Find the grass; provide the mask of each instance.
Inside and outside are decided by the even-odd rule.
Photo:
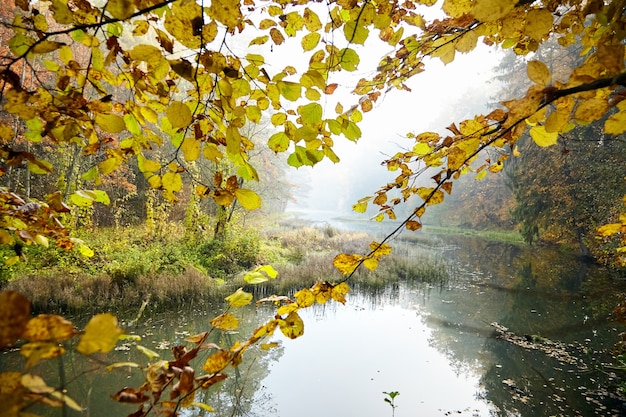
[[[4,288],[21,292],[30,298],[36,311],[59,312],[129,308],[149,299],[153,306],[167,306],[189,304],[209,299],[222,298],[241,286],[250,289],[243,280],[244,273],[258,265],[272,265],[279,273],[279,279],[269,281],[256,290],[270,294],[287,294],[320,281],[339,282],[342,278],[332,264],[333,258],[339,253],[364,253],[372,239],[366,233],[340,232],[328,226],[312,227],[300,223],[282,222],[263,230],[234,228],[222,242],[200,234],[190,236],[181,225],[175,223],[167,224],[158,236],[147,235],[144,228],[102,229],[78,234],[95,253],[90,259],[74,251],[67,252],[57,248],[26,247],[24,253],[28,260],[12,267],[5,266],[1,276],[5,277]],[[376,271],[369,271],[362,267],[350,281],[356,285],[373,288],[404,280],[444,283],[447,279],[445,264],[432,258],[405,253],[387,256]]]
[[[518,231],[510,230],[512,231],[504,230],[479,230],[460,228],[425,225],[423,229],[425,233],[429,234],[450,235],[458,235],[479,237],[486,240],[508,243],[518,243],[523,244],[524,242],[523,238]]]

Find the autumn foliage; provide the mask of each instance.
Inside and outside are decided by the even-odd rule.
[[[336,140],[358,141],[362,133],[359,124],[389,90],[410,91],[407,81],[425,71],[430,58],[452,63],[457,53],[471,53],[480,42],[494,48],[512,49],[517,55],[529,55],[526,73],[533,84],[521,96],[503,98],[502,105],[483,115],[449,124],[446,132],[410,132],[411,146],[383,162],[396,178],[353,206],[362,213],[372,204],[379,208],[375,220],[396,219],[395,207],[417,196],[418,203],[396,231],[421,229],[421,217],[429,206],[443,202],[459,176],[472,173],[478,177],[499,172],[515,152],[516,142],[527,133],[538,147],[552,146],[577,125],[602,122],[605,135],[620,135],[626,131],[626,73],[624,69],[625,8],[623,1],[590,1],[444,0],[440,18],[428,18],[434,0],[380,1],[341,0],[325,3],[296,1],[214,0],[208,3],[179,0],[113,0],[96,4],[86,0],[17,1],[13,20],[2,22],[9,34],[8,49],[0,61],[1,120],[0,125],[0,174],[25,167],[32,175],[49,175],[59,163],[30,146],[74,147],[87,164],[79,176],[86,186],[70,194],[20,195],[7,187],[0,191],[0,243],[7,245],[55,242],[67,248],[74,246],[58,217],[71,205],[86,206],[110,201],[101,189],[106,177],[134,163],[149,186],[171,202],[177,202],[188,184],[198,198],[209,198],[225,208],[237,201],[249,211],[261,207],[261,198],[245,184],[260,179],[250,157],[255,146],[246,133],[249,125],[270,124],[273,130],[266,143],[274,153],[283,153],[292,167],[313,166],[325,159],[340,162],[333,149]],[[171,415],[193,402],[193,392],[218,382],[226,365],[236,365],[249,344],[255,343],[278,328],[291,338],[304,332],[297,310],[332,298],[342,302],[348,285],[323,283],[295,294],[296,301],[281,299],[276,317],[255,332],[245,344],[213,350],[204,363],[202,376],[189,364],[202,351],[210,350],[201,334],[174,351],[174,360],[150,366],[145,386],[119,391],[117,400],[141,404],[137,416],[156,403]],[[59,341],[79,336],[78,351],[87,355],[112,348],[122,333],[111,316],[95,316],[82,334],[58,317],[30,318],[26,300],[7,292],[2,303],[1,348],[26,339],[20,350],[30,363],[63,354]],[[72,406],[68,397],[27,373],[2,375],[0,394],[17,414],[27,401],[48,401]],[[560,47],[579,46],[581,58],[564,81],[554,79],[550,64],[531,57],[547,39],[556,39]],[[374,270],[381,256],[391,251],[385,240],[371,244],[368,255],[339,254],[334,263],[347,281],[360,264]],[[361,57],[377,50],[373,43],[393,49],[348,90],[349,75],[363,72]],[[601,237],[626,236],[626,215],[614,223],[599,228]],[[209,177],[197,175],[193,165],[202,161],[214,164],[217,172]],[[214,328],[231,329],[237,325],[227,313],[211,322]],[[427,171],[431,183],[417,187],[414,179]],[[247,295],[237,294],[230,304],[235,308]],[[168,401],[160,398],[166,386],[170,389]]]

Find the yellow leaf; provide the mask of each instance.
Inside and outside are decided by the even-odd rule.
[[[166,110],[166,114],[171,125],[175,129],[184,128],[190,125],[192,121],[192,115],[191,111],[187,105],[179,101],[175,101],[170,104]]]
[[[305,288],[300,290],[294,294],[295,299],[296,297],[296,302],[299,307],[304,308],[311,306],[315,303],[315,296],[310,290]]]
[[[602,236],[606,237],[611,236],[621,231],[626,228],[623,224],[615,223],[617,224],[608,224],[601,226],[597,229],[597,233],[601,236]]]
[[[533,9],[528,12],[525,18],[525,22],[524,33],[532,39],[536,41],[541,41],[547,37],[553,25],[553,16],[551,12],[544,8],[539,9]]]
[[[186,160],[191,162],[196,160],[199,158],[201,150],[201,144],[198,140],[193,137],[188,136],[184,138],[181,145],[181,149]]]
[[[270,349],[278,347],[280,345],[276,342],[269,342],[271,343],[266,343],[260,344],[261,351],[262,350],[270,350]]]
[[[515,7],[517,0],[477,0],[473,5],[471,9],[471,14],[477,19],[482,22],[488,22],[497,20],[505,16]]]
[[[458,39],[454,43],[455,49],[462,53],[467,53],[473,50],[476,46],[478,39],[478,35],[475,30],[470,30],[464,34]]]
[[[310,51],[314,49],[319,44],[321,37],[320,33],[316,32],[312,32],[304,36],[301,41],[301,45],[303,49],[304,52]]]
[[[530,129],[530,134],[535,143],[540,147],[544,147],[551,146],[557,143],[558,137],[559,136],[558,132],[547,132],[544,125],[536,126]]]
[[[617,135],[621,134],[626,132],[626,110],[622,110],[612,115],[605,121],[604,128],[604,132],[608,134]]]
[[[240,7],[240,0],[212,0],[209,9],[209,13],[215,20],[224,24],[229,29],[237,27],[243,21],[243,16]]]
[[[360,202],[352,206],[352,210],[359,213],[365,213],[367,209],[368,203],[367,201],[363,201],[365,202]]]
[[[31,50],[32,53],[39,54],[45,54],[56,50],[65,45],[64,43],[52,41],[42,41],[35,45]]]
[[[421,229],[422,226],[420,222],[411,220],[409,221],[407,221],[405,225],[406,228],[411,231],[415,231]]]
[[[132,362],[118,362],[109,365],[105,368],[109,371],[110,371],[116,368],[123,367],[135,368],[139,368],[140,366],[139,364]]]
[[[78,333],[73,324],[61,316],[42,314],[29,321],[23,334],[22,337],[32,342],[45,342],[49,341],[58,342],[69,339],[78,334]]]
[[[224,299],[229,302],[230,306],[235,307],[241,307],[247,305],[251,302],[253,297],[251,293],[244,292],[242,288],[240,288],[235,292]]]
[[[565,127],[569,120],[570,110],[569,108],[558,107],[548,116],[545,122],[545,128],[547,132],[555,132],[564,133]]]
[[[179,173],[167,172],[162,177],[162,187],[167,190],[173,192],[179,192],[182,190],[183,184],[181,175]]]
[[[108,0],[106,4],[106,11],[111,14],[112,17],[116,19],[124,20],[130,17],[134,13],[135,9],[134,4],[132,0]]]
[[[101,175],[107,175],[112,172],[116,170],[121,164],[121,159],[114,156],[107,159],[103,161],[98,164],[98,169]]]
[[[157,175],[151,175],[147,180],[151,188],[156,189],[162,188],[161,187],[162,184],[161,177]]]
[[[239,325],[239,322],[237,318],[231,314],[226,313],[218,316],[211,320],[211,325],[216,328],[224,331],[233,330],[237,329]]]
[[[152,360],[160,357],[160,355],[152,350],[141,345],[136,345],[136,348],[149,359]]]
[[[363,264],[366,268],[372,271],[376,270],[378,267],[379,262],[378,258],[374,257],[369,257],[364,259]]]
[[[130,56],[133,60],[149,62],[157,62],[164,58],[163,57],[161,49],[157,48],[156,46],[144,44],[141,44],[136,46],[128,52]]]
[[[207,144],[209,143],[205,144],[203,152],[203,156],[207,159],[212,161],[217,162],[223,158],[223,154],[222,153],[217,147],[215,144]]]
[[[598,97],[590,99],[579,102],[576,108],[574,113],[573,118],[580,122],[589,123],[601,119],[609,108],[608,100]]]
[[[448,0],[444,0],[442,6],[442,10],[451,17],[459,17],[470,12],[471,7],[471,3],[468,1]]]
[[[454,146],[448,151],[447,160],[448,164],[448,168],[452,171],[458,170],[462,166],[466,160],[467,156],[465,151],[458,146]]]
[[[444,193],[440,190],[434,190],[434,188],[426,187],[421,187],[417,189],[417,193],[428,205],[432,205],[441,203],[444,198]]]
[[[201,30],[205,42],[211,42],[207,39],[211,37],[209,25],[203,25],[203,12],[201,7],[197,2],[178,0],[173,3],[171,8],[165,18],[164,25],[165,29],[181,43],[188,48],[201,48],[201,38],[199,34]],[[204,37],[205,28],[208,30]]]
[[[278,315],[282,315],[289,314],[293,312],[297,311],[301,308],[300,307],[297,303],[289,303],[291,304],[284,305],[278,308],[277,313]]]
[[[0,229],[0,244],[3,245],[10,245],[14,244],[14,239],[12,235],[6,230],[4,229]]]
[[[50,359],[58,357],[65,353],[65,348],[57,343],[49,342],[31,342],[23,345],[20,350],[20,353],[26,360],[25,368],[29,369],[44,359]]]
[[[202,367],[208,374],[214,374],[223,370],[228,365],[232,358],[232,353],[226,350],[222,349],[208,357]]]
[[[304,333],[304,324],[301,318],[296,312],[292,312],[284,319],[279,319],[278,324],[281,331],[285,336],[291,339],[294,339],[303,335]]]
[[[333,261],[333,265],[344,275],[346,275],[353,272],[361,261],[364,260],[362,256],[354,254],[352,255],[344,254],[340,254],[335,257]]]
[[[114,348],[119,338],[123,333],[122,329],[118,327],[118,323],[116,317],[108,313],[103,314],[99,314],[91,318],[85,328],[85,331],[78,344],[77,351],[85,355],[89,355],[98,352],[108,352]]]
[[[53,166],[50,162],[43,160],[36,159],[31,161],[29,160],[27,165],[30,172],[34,174],[40,175],[44,175],[49,173],[53,171]]]
[[[120,116],[112,114],[106,114],[96,113],[95,117],[95,121],[98,126],[106,132],[111,133],[117,133],[121,132],[126,129],[126,126],[123,118]]]
[[[0,348],[8,347],[18,340],[24,331],[30,318],[30,301],[22,295],[13,291],[4,291],[0,293]]]
[[[346,300],[345,297],[350,290],[350,287],[344,282],[341,283],[336,285],[332,288],[331,293],[331,298],[343,304],[345,304]]]
[[[372,241],[369,246],[372,252],[376,251],[375,252],[375,256],[379,257],[389,255],[392,251],[392,247],[385,243],[381,244],[375,241]]]
[[[235,196],[243,208],[250,211],[258,209],[261,207],[262,201],[261,197],[256,193],[252,190],[239,188],[239,189],[235,190]]]
[[[547,66],[541,61],[534,60],[527,63],[527,73],[530,79],[535,83],[540,85],[545,86],[549,84],[551,79],[551,75],[549,70]]]

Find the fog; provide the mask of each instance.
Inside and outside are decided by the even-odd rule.
[[[444,66],[439,59],[426,61],[426,70],[408,82],[411,92],[392,90],[382,97],[372,111],[364,114],[363,120],[359,125],[362,131],[362,137],[356,144],[342,137],[335,139],[335,151],[341,160],[337,165],[326,159],[314,167],[302,167],[288,173],[299,187],[295,191],[296,201],[287,206],[290,212],[315,211],[333,212],[338,216],[361,216],[365,219],[372,215],[373,211],[360,215],[351,211],[352,205],[360,198],[371,195],[383,185],[395,178],[397,173],[389,172],[380,163],[400,150],[410,149],[414,144],[404,136],[409,132],[419,133],[425,131],[445,132],[445,127],[475,115],[487,112],[497,106],[493,99],[499,85],[494,79],[494,70],[503,54],[488,50],[485,45],[480,45],[470,54],[458,54],[452,63]]]

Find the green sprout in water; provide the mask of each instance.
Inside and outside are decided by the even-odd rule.
[[[385,395],[384,401],[389,404],[392,409],[392,417],[396,416],[395,415],[395,410],[397,406],[395,403],[395,399],[399,394],[399,392],[395,391],[391,391],[393,392],[383,392]]]

